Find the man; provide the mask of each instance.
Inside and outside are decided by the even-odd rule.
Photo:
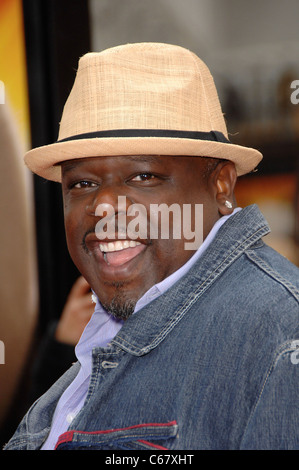
[[[292,449],[299,448],[297,387],[299,371],[296,349],[299,342],[298,269],[263,243],[262,239],[269,231],[268,225],[256,206],[238,209],[234,196],[235,177],[253,170],[262,158],[258,151],[230,144],[212,76],[204,63],[192,53],[180,47],[163,44],[146,43],[121,46],[81,57],[75,83],[63,112],[58,142],[29,152],[26,157],[26,164],[39,175],[62,183],[67,242],[72,259],[92,288],[96,301],[95,311],[76,348],[78,362],[31,408],[8,444],[7,449]],[[192,245],[190,233],[198,241],[199,232],[203,242]]]

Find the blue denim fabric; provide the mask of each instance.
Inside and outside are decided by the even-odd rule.
[[[167,292],[130,318],[107,348],[93,349],[93,370],[85,405],[58,442],[57,449],[248,449],[299,449],[299,407],[298,402],[299,364],[293,360],[299,340],[299,269],[263,243],[262,238],[269,230],[266,222],[256,206],[249,206],[230,218],[221,228],[211,245],[190,271]],[[75,364],[55,385],[32,406],[5,449],[39,449],[48,434],[54,409],[58,398],[78,372],[79,365]]]

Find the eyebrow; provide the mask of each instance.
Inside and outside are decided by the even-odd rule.
[[[66,161],[61,163],[61,169],[63,166],[63,171],[66,173],[76,168],[80,162],[70,162]]]

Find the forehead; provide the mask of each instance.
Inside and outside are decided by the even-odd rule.
[[[65,171],[82,168],[87,165],[96,167],[101,165],[117,163],[119,165],[125,165],[129,163],[162,163],[160,156],[142,156],[107,156],[103,156],[83,158],[78,158],[62,162],[61,165],[62,169]]]
[[[80,172],[89,169],[95,171],[109,170],[113,171],[118,169],[128,170],[145,168],[160,169],[164,169],[164,171],[184,173],[192,171],[195,171],[197,176],[205,170],[207,164],[206,162],[207,158],[188,156],[167,156],[138,155],[134,156],[102,156],[68,160],[61,163],[62,173],[62,177],[72,171]]]

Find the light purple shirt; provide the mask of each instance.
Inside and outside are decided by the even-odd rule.
[[[103,308],[98,299],[96,299],[95,310],[89,322],[85,328],[79,341],[75,349],[76,356],[81,365],[79,372],[73,381],[60,397],[54,414],[50,433],[41,450],[53,450],[60,435],[68,430],[69,425],[83,406],[87,394],[92,366],[92,350],[96,347],[106,347],[122,327],[123,321],[117,320],[106,312]],[[196,252],[183,266],[159,283],[153,286],[140,298],[136,304],[134,312],[135,313],[167,290],[184,275],[199,258],[213,240],[220,227],[224,224],[229,217],[241,209],[237,207],[231,215],[221,217],[213,227],[211,231]]]

